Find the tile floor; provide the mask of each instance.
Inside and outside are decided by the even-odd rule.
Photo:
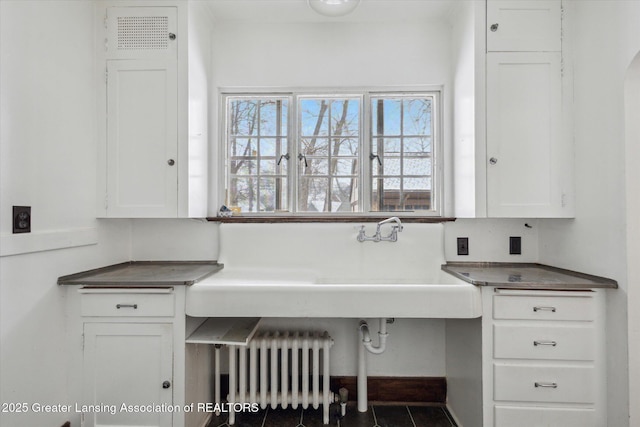
[[[339,404],[331,405],[331,417],[330,426],[336,427],[458,427],[444,406],[373,405],[366,413],[358,413],[355,403],[350,403],[347,409],[347,415],[343,418],[339,418]],[[289,408],[285,410],[279,409],[273,410],[269,408],[255,413],[237,413],[234,426],[241,427],[323,427],[322,408],[315,410],[311,408],[304,410],[299,408],[295,410]],[[223,414],[218,417],[214,416],[208,427],[227,427],[228,414]]]

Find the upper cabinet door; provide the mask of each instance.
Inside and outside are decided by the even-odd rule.
[[[487,0],[487,51],[518,51],[522,52],[529,51],[561,51],[561,0]]]
[[[173,7],[108,7],[106,19],[107,24],[106,59],[126,59],[177,58],[177,9]]]
[[[177,111],[177,65],[175,60],[109,60],[107,66],[107,217],[177,217],[178,148]]]
[[[487,161],[488,213],[489,217],[566,217],[572,214],[569,204],[570,184],[565,172],[571,169],[571,155],[570,146],[562,136],[562,118],[560,53],[491,53],[487,55]]]

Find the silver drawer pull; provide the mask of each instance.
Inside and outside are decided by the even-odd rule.
[[[117,309],[126,308],[130,308],[137,309],[138,307],[138,305],[136,304],[117,304],[116,307]]]
[[[534,384],[536,388],[554,388],[554,389],[558,387],[557,383],[549,383],[539,382],[535,382]]]
[[[533,311],[536,312],[541,311],[545,311],[556,312],[556,307],[550,307],[540,306],[536,306],[538,307],[533,307]]]
[[[555,341],[539,341],[537,340],[533,342],[534,347],[535,346],[551,346],[555,347],[557,344],[557,342]]]

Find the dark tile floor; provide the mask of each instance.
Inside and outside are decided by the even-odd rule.
[[[458,427],[444,406],[416,406],[394,405],[374,405],[365,413],[358,412],[355,403],[349,403],[345,417],[340,418],[339,404],[331,405],[331,417],[330,426],[345,427]],[[289,408],[285,410],[281,409],[273,410],[269,408],[255,413],[237,413],[234,426],[242,427],[323,427],[322,408],[315,410],[310,407],[306,410]],[[228,413],[219,416],[214,416],[208,427],[228,427]]]

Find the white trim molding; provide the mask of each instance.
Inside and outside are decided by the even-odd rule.
[[[45,251],[85,246],[94,245],[98,244],[97,228],[75,228],[77,229],[56,230],[36,232],[25,234],[6,234],[0,235],[0,257],[10,256]]]

